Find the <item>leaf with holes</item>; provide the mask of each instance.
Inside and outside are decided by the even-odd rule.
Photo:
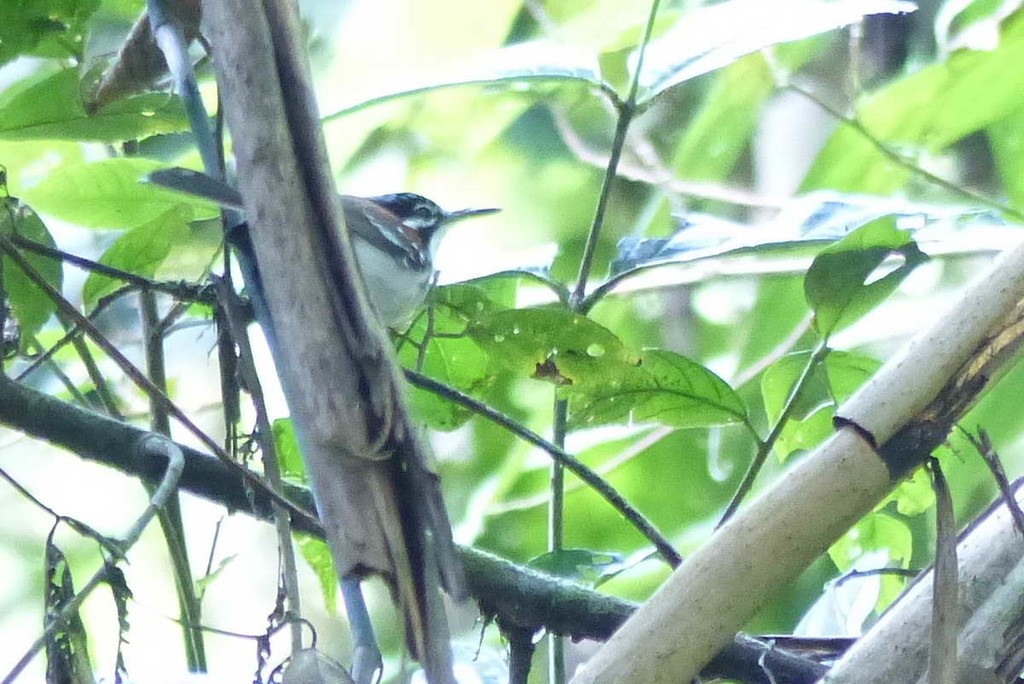
[[[616,372],[624,364],[636,363],[637,355],[626,348],[616,335],[596,322],[560,307],[501,311],[479,318],[468,326],[466,332],[489,356],[492,362],[518,375],[550,381],[559,386],[578,385],[599,382],[610,372]]]
[[[826,338],[839,328],[851,323],[869,311],[891,294],[909,273],[928,259],[906,232],[896,228],[895,217],[889,216],[870,222],[824,250],[815,258],[805,277],[804,286],[806,299],[814,312],[814,324],[819,336]],[[898,262],[890,270],[885,271],[891,258]]]

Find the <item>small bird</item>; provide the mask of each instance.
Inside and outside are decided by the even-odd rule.
[[[423,304],[433,280],[435,255],[445,230],[458,220],[495,213],[497,208],[469,209],[447,212],[432,201],[414,193],[399,193],[366,198],[340,195],[346,223],[352,236],[355,255],[363,277],[370,302],[383,324],[390,327],[404,323]]]
[[[492,214],[501,211],[497,208],[469,209],[447,212],[429,199],[413,193],[398,193],[371,197],[340,195],[347,227],[352,236],[356,259],[363,277],[368,298],[380,321],[387,327],[393,327],[406,322],[423,304],[430,289],[434,275],[434,259],[441,240],[447,228],[461,219]],[[226,207],[242,209],[242,199],[237,190],[202,173],[182,168],[171,168],[152,172],[145,180],[159,186],[212,200]]]

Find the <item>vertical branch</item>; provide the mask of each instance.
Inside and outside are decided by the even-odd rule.
[[[183,638],[188,668],[193,672],[203,672],[207,670],[204,638],[202,630],[201,604],[196,593],[188,553],[179,494],[175,491],[168,497],[166,505],[158,511],[158,518],[165,540],[171,563],[182,624]],[[167,379],[162,332],[155,293],[144,289],[140,294],[139,301],[143,345],[146,363],[146,372],[153,385],[167,395]],[[169,438],[171,429],[169,413],[160,403],[150,398],[150,429]],[[152,497],[154,493],[154,486],[144,482],[148,494]]]

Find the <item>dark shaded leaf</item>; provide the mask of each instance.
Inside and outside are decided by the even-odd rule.
[[[6,256],[3,265],[3,283],[14,317],[18,322],[22,336],[29,339],[37,334],[56,309],[56,304],[28,278],[21,268]],[[7,236],[15,235],[51,247],[56,246],[53,239],[44,223],[30,207],[9,196],[2,200],[3,206],[0,218],[0,232]],[[63,281],[62,261],[30,253],[21,254],[35,270],[58,292],[62,291]]]
[[[86,21],[100,7],[100,0],[24,0],[20,2],[9,0],[0,4],[0,66],[19,56],[28,54],[59,58],[73,57],[81,54],[84,47],[85,27]]]
[[[587,549],[575,548],[548,552],[535,557],[528,561],[527,566],[536,570],[571,580],[592,585],[596,584],[608,575],[617,573],[622,569],[624,557],[620,554],[594,551]]]

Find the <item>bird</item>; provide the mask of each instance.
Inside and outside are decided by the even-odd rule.
[[[466,596],[465,578],[455,550],[450,525],[436,474],[421,450],[410,446],[418,440],[411,433],[379,445],[386,450],[394,449],[393,458],[381,459],[379,453],[363,462],[353,459],[333,461],[329,476],[311,477],[311,484],[336,563],[355,644],[352,674],[358,682],[372,681],[382,662],[358,584],[363,575],[377,572],[385,576],[404,615],[409,651],[421,662],[430,684],[448,684],[453,681],[447,622],[436,586],[441,586],[456,601]],[[363,280],[368,302],[383,325],[392,329],[409,320],[424,302],[435,280],[435,255],[446,229],[459,220],[496,213],[496,208],[447,211],[421,195],[405,192],[371,197],[339,196],[355,259]],[[151,173],[143,180],[168,189],[201,197],[241,211],[242,197],[235,188],[199,172],[172,167]],[[235,225],[227,229],[228,240],[242,256],[239,261],[246,276],[246,286],[261,291],[261,278],[246,224],[238,214]],[[345,520],[348,534],[331,537],[339,518]],[[366,519],[371,534],[359,538],[359,519]],[[353,545],[373,548],[352,553]],[[273,324],[265,327],[273,344]]]
[[[369,302],[384,327],[393,328],[407,322],[424,303],[434,281],[436,252],[447,230],[453,224],[466,218],[483,216],[499,212],[498,208],[465,209],[447,212],[429,198],[408,192],[366,197],[341,194],[340,199]],[[177,167],[153,171],[144,181],[169,189],[205,198],[234,209],[242,209],[242,197],[235,188],[197,171]]]
[[[340,196],[347,226],[353,238],[353,245],[370,303],[382,323],[387,327],[393,327],[407,321],[423,304],[432,284],[435,271],[434,262],[437,250],[446,229],[459,220],[496,213],[498,208],[468,209],[447,212],[430,199],[414,193],[398,193],[372,197]]]

